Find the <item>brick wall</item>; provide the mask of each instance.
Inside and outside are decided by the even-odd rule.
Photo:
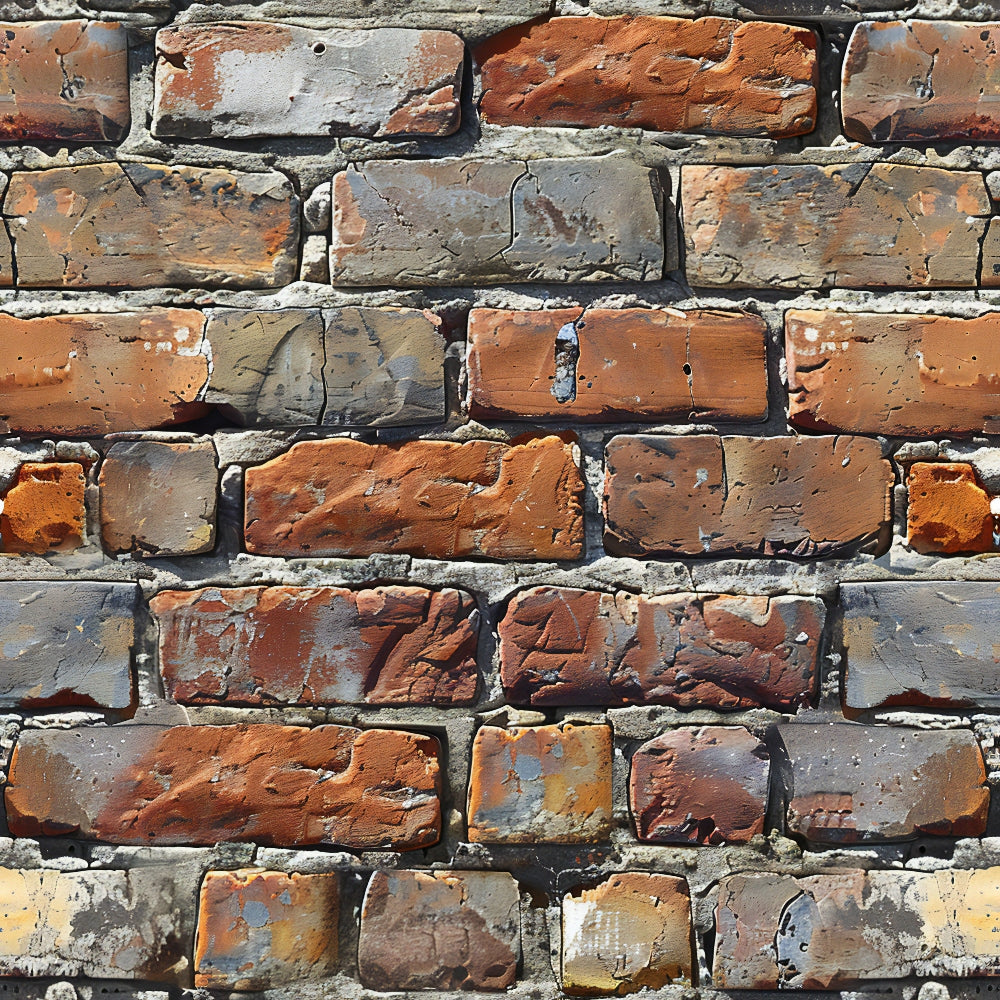
[[[207,4],[157,0],[0,0],[0,970],[0,994],[31,1000],[180,1000],[264,991],[275,1000],[495,993],[531,1000],[633,993],[685,1000],[791,988],[931,1000],[993,992],[1000,966],[1000,679],[1000,19],[1000,8],[969,2],[572,0],[269,0]]]

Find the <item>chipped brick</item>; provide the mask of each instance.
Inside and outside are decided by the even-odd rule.
[[[940,552],[948,554],[990,552],[997,547],[994,542],[995,521],[990,508],[991,498],[979,483],[974,468],[966,463],[918,463],[911,464],[906,480],[908,496],[907,509],[907,543],[917,551],[925,553]]]
[[[83,545],[85,540],[86,513],[85,502],[86,480],[82,464],[77,463],[25,463],[20,466],[15,481],[0,503],[0,552],[45,554],[71,551]]]

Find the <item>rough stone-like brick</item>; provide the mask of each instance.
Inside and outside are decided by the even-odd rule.
[[[582,554],[582,484],[571,444],[552,436],[505,443],[480,440],[466,442],[414,441],[396,445],[373,445],[343,438],[299,443],[280,457],[246,472],[246,548],[252,553],[288,556],[363,556],[382,551],[442,558],[476,555],[510,559],[576,559]]]
[[[847,652],[845,700],[849,707],[863,709],[887,705],[974,706],[992,709],[1000,707],[1000,677],[996,668],[1000,649],[1000,623],[997,615],[1000,587],[997,583],[907,581],[840,585],[840,602],[844,612],[844,641]]]
[[[766,747],[743,727],[706,726],[668,731],[641,745],[632,757],[629,796],[638,838],[659,843],[696,843],[707,844],[742,843],[763,832],[768,793],[770,762]]]
[[[99,475],[102,541],[109,553],[131,553],[138,557],[149,557],[192,554],[210,551],[214,545],[218,478],[215,452],[211,442],[171,443],[151,441],[114,442],[103,461]]]
[[[211,347],[212,371],[205,402],[220,406],[245,426],[315,425],[319,423],[324,403],[322,372],[323,359],[323,321],[319,310],[294,309],[270,311],[228,309],[209,312],[205,336]]]
[[[656,280],[662,276],[664,260],[661,214],[662,193],[657,173],[622,155],[592,158],[520,160],[451,159],[370,161],[337,174],[333,181],[331,279],[334,285],[367,286],[384,284],[399,287],[458,284],[462,282]]]
[[[78,463],[28,463],[21,464],[14,483],[0,501],[0,551],[14,553],[34,553],[39,554],[70,551],[84,544],[86,517],[85,501],[86,479],[82,465]]]
[[[503,990],[514,984],[521,953],[518,887],[512,876],[504,872],[400,871],[374,871],[369,883],[362,908],[358,954],[359,975],[363,984],[373,990]]]
[[[996,432],[1000,401],[997,383],[1000,373],[1000,312],[972,318],[957,318],[922,314],[850,313],[814,310],[790,310],[784,318],[791,422],[804,428],[872,434],[926,436]]]
[[[179,286],[270,287],[285,285],[296,278],[298,245],[298,201],[286,176],[276,172],[251,173],[201,167],[132,163],[103,163],[13,174],[2,206],[14,243],[19,287],[135,287]]]
[[[642,872],[628,872],[614,875],[594,888],[566,894],[562,902],[562,984],[564,991],[574,994],[620,995],[646,989],[657,989],[670,984],[692,984],[693,964],[690,892],[685,879],[668,875]]]
[[[570,588],[540,587],[515,594],[498,626],[501,676],[508,699],[515,704],[570,706],[660,703],[686,708],[742,709],[761,706],[788,711],[808,704],[816,686],[818,649],[825,619],[825,605],[813,598],[682,594],[646,597],[623,592],[612,594]]]
[[[134,637],[135,587],[124,584],[34,581],[0,583],[0,704],[28,707],[47,705],[90,705],[119,709],[128,707],[131,701],[130,653]]]
[[[45,141],[116,142],[124,136],[130,122],[126,29],[117,22],[73,20],[0,24],[0,142],[32,142]]]
[[[984,834],[990,798],[982,754],[973,733],[964,730],[928,731],[885,726],[792,724],[777,729],[789,759],[791,771],[786,818],[789,831],[821,844],[903,840],[921,835],[978,836]]]
[[[843,548],[876,542],[888,530],[893,471],[876,441],[857,437],[781,437],[620,435],[606,446],[605,515],[605,547],[614,553],[628,555],[770,555],[823,556]]]
[[[284,846],[324,844],[359,850],[383,848],[406,850],[432,845],[440,836],[438,741],[432,737],[395,731],[324,725],[311,729],[271,724],[172,727],[128,724],[109,727],[22,731],[15,746],[5,797],[9,826],[15,836],[67,835],[119,844],[208,845],[227,840]]]
[[[0,941],[0,973],[4,976],[83,976],[101,979],[158,981],[183,986],[190,982],[190,959],[187,952],[194,929],[187,900],[196,894],[196,884],[182,885],[175,866],[161,864],[121,870],[62,871],[44,868],[27,870],[0,868],[0,920],[4,929]]]
[[[200,988],[234,990],[260,990],[285,986],[336,974],[338,963],[339,884],[337,874],[289,874],[259,869],[242,869],[235,871],[208,871],[201,887],[195,966],[195,985]]]
[[[447,135],[458,129],[464,46],[458,35],[446,31],[385,28],[374,30],[316,30],[292,24],[252,22],[196,24],[160,29],[156,38],[157,58],[152,130],[158,136],[242,138],[256,136],[307,135],[394,136],[404,134]]]
[[[470,415],[482,419],[516,419],[553,418],[580,420],[660,420],[670,417],[703,420],[731,419],[760,420],[767,414],[767,381],[765,365],[766,326],[761,317],[746,313],[697,310],[685,313],[645,309],[571,309],[522,311],[474,308],[469,315],[467,359]]]
[[[202,339],[203,315],[198,311],[183,309],[152,309],[142,312],[56,315],[25,319],[0,314],[0,421],[10,432],[49,433],[83,435],[149,429],[201,416],[205,408],[196,402],[208,378],[208,363]]]
[[[439,330],[440,318],[429,312],[410,309],[389,309],[346,307],[326,313],[324,378],[327,398],[322,424],[329,426],[402,426],[443,421],[446,415],[444,375],[445,341]]]
[[[994,518],[990,509],[990,496],[979,483],[974,468],[966,463],[918,463],[911,464],[907,477],[907,542],[918,552],[968,553],[991,552],[996,548],[994,541]]]
[[[481,117],[494,124],[532,126],[614,126],[728,135],[785,137],[810,132],[815,125],[818,72],[815,35],[809,29],[762,22],[739,22],[725,18],[623,17],[608,18],[563,16],[512,28],[485,43],[473,52],[482,74]]]
[[[519,844],[544,843],[589,843],[609,838],[612,816],[612,735],[609,727],[600,725],[568,726],[549,726],[508,729],[486,726],[479,728],[473,745],[468,814],[469,838],[472,842]]]
[[[835,989],[875,979],[896,979],[914,976],[966,977],[1000,972],[1000,924],[996,916],[1000,901],[1000,868],[932,871],[850,871],[797,878],[775,873],[730,876],[721,880],[716,917],[716,941],[713,968],[714,985],[726,989]]]
[[[802,165],[743,167],[689,165],[682,169],[682,196],[688,281],[697,286],[816,288],[827,287],[975,287],[979,268],[980,246],[992,210],[981,173],[881,163],[857,163],[831,166]],[[984,244],[989,250],[1000,237]]]
[[[995,107],[1000,98],[1000,71],[996,58],[1000,24],[909,20],[857,24],[850,39],[843,66],[841,101],[845,135],[863,142],[954,139],[969,142],[1000,141],[1000,116]]]
[[[278,704],[362,703],[459,705],[473,701],[477,684],[476,651],[479,618],[471,595],[455,590],[430,591],[415,587],[390,586],[357,591],[328,587],[309,588],[283,587],[162,591],[149,604],[159,623],[159,663],[168,697],[183,703]]]

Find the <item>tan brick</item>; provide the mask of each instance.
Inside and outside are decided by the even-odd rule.
[[[991,497],[981,486],[973,466],[963,463],[918,463],[911,464],[907,477],[907,543],[918,552],[967,553],[992,552],[997,548],[994,538],[995,521],[991,511]]]
[[[86,517],[85,499],[86,479],[82,465],[78,463],[54,463],[25,463],[20,466],[15,482],[4,496],[0,508],[0,551],[12,553],[33,553],[40,554],[71,551],[85,543]]]

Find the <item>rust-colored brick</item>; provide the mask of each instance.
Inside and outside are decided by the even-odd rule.
[[[79,463],[24,463],[19,469],[15,483],[4,496],[0,516],[0,551],[16,553],[31,553],[66,552],[84,544],[86,517],[85,500],[86,480],[83,468]]]
[[[917,552],[966,553],[992,552],[997,548],[994,539],[995,521],[991,509],[991,498],[979,482],[973,467],[964,463],[917,463],[911,464],[907,478],[907,541]]]

